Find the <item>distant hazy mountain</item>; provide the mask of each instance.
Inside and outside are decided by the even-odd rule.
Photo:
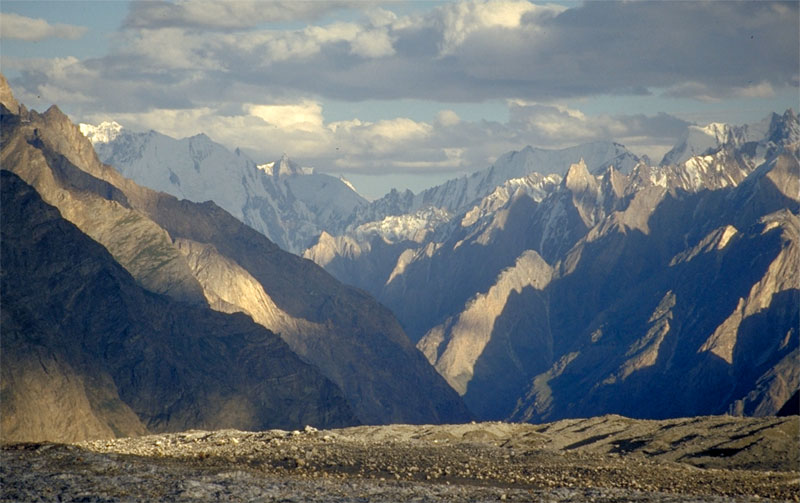
[[[115,122],[104,122],[98,126],[80,124],[81,132],[91,140],[101,161],[113,166],[125,176],[144,186],[196,202],[213,201],[241,221],[257,230],[288,251],[300,253],[314,241],[322,231],[337,232],[355,210],[367,203],[345,180],[314,172],[311,168],[299,167],[285,156],[277,161],[259,166],[238,150],[232,152],[203,134],[178,140],[156,132],[140,133],[130,132]]]
[[[615,412],[644,418],[727,412],[767,414],[776,412],[800,385],[797,369],[798,260],[793,259],[797,245],[798,179],[797,159],[800,137],[797,118],[791,110],[782,115],[773,114],[757,127],[714,126],[703,130],[719,132],[719,142],[702,146],[702,154],[656,167],[640,162],[624,173],[614,168],[594,169],[585,162],[574,162],[564,175],[537,186],[533,182],[547,180],[541,173],[508,180],[419,236],[393,240],[377,232],[369,239],[351,232],[344,236],[325,236],[305,254],[341,278],[368,290],[395,312],[412,339],[479,417],[537,420]],[[386,198],[414,208],[414,196]],[[656,403],[647,398],[651,391],[670,399]],[[682,382],[667,391],[662,383]],[[470,178],[487,180],[485,171]],[[679,145],[672,152],[685,152],[688,147]],[[747,360],[756,353],[758,364]]]
[[[752,145],[748,154],[758,161],[762,161],[773,156],[776,149],[791,142],[791,137],[797,137],[798,131],[796,116],[792,110],[787,110],[783,116],[774,113],[757,123],[740,126],[733,126],[722,123],[714,123],[704,126],[690,125],[680,141],[662,158],[661,165],[680,165],[695,156],[703,156],[714,153],[722,148],[737,149],[743,148],[748,143]],[[758,146],[758,150],[753,149]]]
[[[641,160],[620,144],[609,142],[595,142],[559,150],[553,150],[529,147],[501,155],[492,166],[467,176],[450,180],[442,184],[425,190],[416,195],[408,191],[401,193],[393,191],[382,198],[356,209],[351,227],[368,222],[380,221],[387,217],[413,213],[421,209],[434,208],[453,214],[458,214],[472,207],[502,187],[513,193],[518,188],[541,197],[564,176],[570,165],[584,159],[590,171],[599,172],[612,165],[626,174]]]
[[[242,312],[283,339],[293,351],[339,387],[356,421],[371,423],[407,422],[412,423],[456,422],[470,418],[461,400],[410,342],[392,314],[363,292],[341,284],[318,266],[283,250],[212,202],[195,203],[141,187],[99,161],[90,142],[55,106],[42,115],[16,105],[3,79],[0,91],[3,100],[1,159],[3,169],[9,170],[31,185],[44,201],[56,207],[63,217],[110,252],[112,258],[129,273],[140,287],[186,305],[229,313]],[[158,384],[160,373],[173,374],[167,364],[126,376],[136,383]],[[187,341],[180,351],[187,371],[200,372],[206,363],[195,365],[189,356],[195,348]],[[246,355],[238,340],[250,344],[251,338],[224,337],[220,336],[234,354]],[[60,299],[49,300],[49,287],[42,285],[37,290],[44,305],[50,302],[60,305]],[[299,423],[304,415],[286,403],[286,413]],[[120,339],[136,333],[124,331],[129,323],[120,316]],[[140,341],[142,351],[162,352],[163,348]],[[141,390],[141,396],[157,401],[160,395]],[[290,376],[296,372],[289,366],[275,371]],[[4,360],[3,373],[17,371]],[[229,358],[226,365],[249,367]],[[152,337],[168,337],[170,332],[158,332]],[[209,353],[196,353],[197,358],[210,358]],[[59,275],[48,279],[57,286]],[[230,426],[245,427],[237,419]],[[269,385],[281,387],[280,378]],[[206,400],[217,399],[210,390]],[[166,318],[180,324],[180,318]],[[238,388],[225,388],[235,394]],[[266,360],[264,365],[279,366]],[[231,370],[232,379],[240,374]],[[127,402],[139,416],[140,411]],[[188,319],[187,327],[196,326]]]

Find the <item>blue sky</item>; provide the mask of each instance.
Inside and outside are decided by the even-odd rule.
[[[208,2],[201,0],[170,2],[20,2],[5,0],[0,5],[0,66],[20,101],[40,111],[55,102],[77,122],[117,121],[134,130],[154,129],[178,138],[202,132],[231,148],[240,147],[258,162],[273,160],[285,152],[301,164],[349,177],[366,196],[377,197],[393,186],[414,190],[485,167],[505,151],[526,147],[561,148],[589,141],[616,141],[657,161],[692,123],[726,122],[738,124],[758,121],[770,113],[798,107],[800,25],[797,2],[574,2],[536,3],[514,0],[467,2]]]

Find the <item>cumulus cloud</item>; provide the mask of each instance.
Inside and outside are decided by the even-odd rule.
[[[315,132],[321,130],[323,122],[322,109],[318,103],[306,101],[298,104],[280,105],[247,105],[245,108],[249,114],[259,118],[272,126],[289,131],[300,131]]]
[[[444,127],[453,126],[460,122],[460,118],[457,113],[452,110],[446,109],[448,110],[442,110],[437,113],[436,120],[436,124]]]
[[[553,16],[565,8],[551,5],[544,6],[538,5],[522,0],[491,0],[485,3],[473,2],[457,2],[443,6],[438,12],[438,18],[434,22],[441,31],[441,41],[439,46],[440,56],[452,55],[471,34],[494,28],[498,28],[510,30],[519,29],[523,18],[542,20]]]
[[[5,39],[15,39],[35,42],[50,38],[58,38],[74,40],[83,37],[87,31],[86,27],[58,23],[56,24],[50,24],[46,20],[38,18],[32,18],[12,13],[0,13],[0,38]]]
[[[665,114],[652,115],[588,116],[577,110],[561,106],[514,102],[509,102],[509,121],[502,123],[487,121],[465,121],[449,109],[440,110],[431,123],[402,117],[373,121],[360,120],[326,121],[321,103],[306,100],[295,103],[271,104],[247,104],[234,113],[224,113],[216,108],[164,109],[113,115],[99,114],[85,118],[93,122],[114,119],[133,129],[154,129],[178,138],[204,133],[231,148],[240,147],[260,163],[285,151],[304,164],[314,166],[322,171],[349,174],[450,174],[454,176],[486,167],[501,153],[531,145],[548,148],[562,148],[584,142],[619,140],[634,151],[657,159],[674,144],[689,123]]]

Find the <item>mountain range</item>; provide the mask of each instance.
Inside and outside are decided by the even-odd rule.
[[[461,422],[471,417],[458,396],[415,349],[392,314],[362,291],[343,285],[313,263],[286,252],[212,202],[195,203],[142,187],[100,162],[89,140],[54,106],[41,115],[17,103],[4,79],[0,79],[0,159],[3,171],[3,333],[2,427],[4,440],[58,440],[204,427],[270,428],[323,424]],[[85,429],[67,411],[54,425],[41,422],[53,409],[74,403],[82,404],[80,418],[95,417],[95,428]],[[67,386],[71,394],[55,392]]]
[[[395,313],[411,339],[478,418],[536,421],[610,413],[649,418],[724,413],[765,415],[777,412],[800,386],[798,367],[798,198],[798,157],[800,134],[797,116],[790,110],[750,125],[693,125],[657,166],[616,144],[599,142],[556,151],[528,147],[500,156],[491,167],[416,194],[394,191],[375,201],[352,205],[351,213],[325,228],[303,253],[344,282],[366,290]],[[115,143],[97,142],[99,150]]]
[[[323,231],[338,233],[341,225],[356,209],[367,203],[346,180],[316,173],[312,169],[298,166],[285,155],[277,161],[259,166],[239,150],[231,152],[203,134],[178,140],[154,131],[139,133],[128,131],[116,122],[104,122],[97,126],[80,124],[81,131],[93,144],[101,161],[114,167],[124,176],[142,185],[185,199],[197,202],[212,200],[236,218],[263,234],[282,248],[300,254]]]
[[[392,241],[383,237],[324,236],[305,253],[340,278],[367,290],[393,310],[413,340],[479,418],[536,421],[614,413],[645,419],[719,413],[774,414],[800,386],[798,371],[798,277],[798,156],[800,129],[793,111],[763,120],[760,136],[752,136],[757,128],[715,127],[727,131],[715,147],[683,140],[659,167],[640,162],[624,173],[611,166],[598,169],[582,160],[571,165],[564,177],[539,192],[527,189],[538,174],[507,182],[485,197],[461,209],[418,240]],[[673,153],[702,151],[675,165],[668,162]],[[521,190],[507,190],[513,181]]]
[[[800,387],[800,257],[798,253],[800,234],[800,126],[792,109],[755,124],[692,126],[657,166],[614,142],[597,142],[555,151],[529,147],[502,155],[490,167],[418,193],[394,191],[375,201],[365,201],[347,181],[295,165],[288,157],[260,166],[239,151],[232,152],[203,135],[177,140],[155,132],[133,133],[113,123],[76,128],[56,108],[41,115],[11,105],[4,114],[3,162],[89,237],[102,244],[142,289],[194,308],[249,315],[255,323],[278,334],[293,352],[334,385],[346,402],[335,421],[382,422],[462,421],[470,417],[536,422],[614,413],[643,419],[712,414],[771,415],[788,406]],[[31,170],[29,158],[44,156],[47,168]],[[322,266],[346,288],[310,261]]]

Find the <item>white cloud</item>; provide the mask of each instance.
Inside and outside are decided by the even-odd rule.
[[[688,124],[665,114],[654,116],[591,116],[573,108],[532,103],[509,103],[509,122],[463,121],[453,110],[442,110],[432,123],[399,117],[371,122],[357,119],[329,122],[325,120],[322,107],[318,102],[306,100],[294,103],[274,104],[249,104],[235,114],[225,114],[219,109],[207,107],[186,110],[168,109],[118,115],[99,115],[89,118],[91,122],[113,119],[132,129],[154,129],[178,138],[203,132],[232,149],[240,146],[258,162],[274,160],[284,151],[305,165],[315,166],[319,171],[355,174],[450,174],[455,176],[487,167],[499,154],[529,145],[549,148],[562,148],[584,142],[616,139],[637,153],[651,155],[656,160],[673,145]]]
[[[552,16],[563,10],[563,7],[547,5],[538,5],[522,0],[491,0],[487,2],[456,2],[445,5],[440,9],[441,19],[442,38],[440,46],[440,56],[450,55],[465,41],[467,37],[475,32],[489,28],[495,28],[516,29],[520,27],[523,17],[535,13],[539,15],[546,13]]]
[[[318,133],[322,130],[323,124],[322,108],[318,103],[309,101],[305,101],[299,104],[279,105],[246,105],[245,110],[251,115],[259,118],[269,124],[287,131],[303,131],[307,132]]]
[[[709,102],[718,102],[724,99],[732,97],[743,98],[770,98],[775,96],[775,90],[772,84],[768,80],[763,80],[755,84],[749,83],[743,86],[730,86],[720,89],[702,82],[693,81],[677,84],[666,89],[664,93],[668,96],[683,98],[692,98],[700,101]]]
[[[312,17],[335,8],[315,5],[324,2],[297,2],[305,11],[278,12],[284,4],[252,2],[225,2],[216,7],[204,2],[133,2],[127,27],[119,33],[111,54],[81,63],[99,74],[98,81],[62,81],[33,67],[24,72],[29,92],[44,81],[60,88],[98,97],[98,107],[131,109],[154,105],[163,108],[214,105],[220,94],[232,95],[227,89],[247,87],[260,98],[295,101],[303,98],[351,100],[407,98],[451,102],[514,98],[543,102],[609,95],[621,96],[654,93],[709,102],[730,97],[755,98],[779,94],[798,83],[798,31],[790,19],[798,12],[797,4],[782,4],[778,9],[756,2],[721,4],[638,2],[590,2],[570,9],[518,0],[496,0],[485,2],[451,2],[401,17],[388,7],[359,4],[365,15],[357,20],[313,23],[302,29],[261,26],[265,19]],[[254,98],[241,95],[238,107]],[[126,90],[112,95],[105,86]]]
[[[374,124],[369,124],[365,129],[368,135],[373,138],[379,138],[395,142],[421,138],[430,133],[431,126],[423,122],[416,122],[407,118],[394,118],[396,119],[382,120]]]
[[[50,38],[58,38],[74,40],[83,37],[88,29],[85,27],[59,23],[55,24],[50,24],[46,20],[38,18],[32,18],[12,13],[0,13],[0,38],[5,39],[15,39],[35,42]]]
[[[364,16],[336,16],[339,21],[316,17],[338,7],[319,2],[135,3],[109,54],[93,59],[12,60],[20,95],[47,98],[82,119],[114,119],[127,125],[153,129],[180,137],[202,132],[231,147],[242,146],[261,162],[285,152],[323,170],[398,173],[411,171],[457,173],[483,168],[498,154],[527,145],[555,148],[592,140],[617,140],[635,151],[650,153],[669,147],[686,123],[669,116],[583,114],[575,105],[582,99],[613,95],[621,103],[627,95],[652,93],[708,101],[779,96],[798,81],[797,4],[764,5],[759,2],[726,3],[588,2],[572,8],[509,0],[439,3],[404,17],[393,12],[394,4],[357,4]],[[361,118],[332,122],[325,119],[322,105],[330,97],[340,102],[402,98],[431,101],[435,117],[425,121],[370,113],[371,121]],[[457,114],[458,102],[474,103],[500,99],[508,103],[509,121],[469,120]],[[324,19],[286,28],[264,22],[299,19]],[[2,65],[11,68],[7,54]]]
[[[398,16],[394,12],[378,7],[372,7],[367,9],[366,15],[370,24],[375,27],[381,27],[388,26],[394,23],[398,20]]]
[[[188,32],[180,28],[153,29],[142,30],[134,34],[128,34],[125,47],[121,51],[121,56],[137,59],[149,69],[174,70],[194,69],[207,70],[217,70],[223,68],[218,55],[222,40],[216,37]]]
[[[371,29],[355,23],[336,22],[326,26],[312,26],[305,29],[304,33],[320,47],[327,44],[334,44],[340,42],[348,42],[350,46],[350,53],[356,55],[367,58],[375,58],[387,56],[394,54],[391,38],[386,28],[375,28]]]
[[[305,34],[317,42],[321,44],[333,43],[341,41],[350,41],[354,39],[361,30],[360,26],[355,23],[336,22],[325,26],[310,26],[305,29]]]
[[[457,113],[452,110],[442,110],[437,113],[436,119],[436,123],[441,126],[446,127],[454,126],[460,122],[460,118]]]
[[[395,53],[392,40],[386,29],[375,29],[368,31],[360,32],[351,43],[351,53],[366,58],[379,58],[393,55]]]

